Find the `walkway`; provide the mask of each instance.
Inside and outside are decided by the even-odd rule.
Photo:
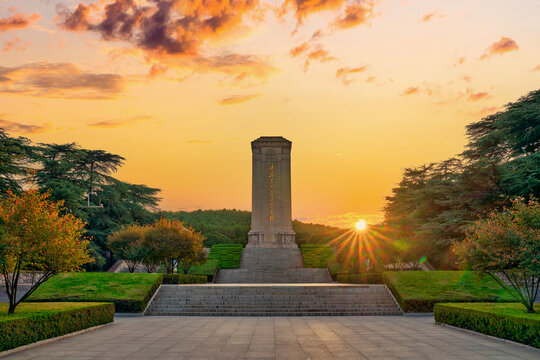
[[[435,325],[432,316],[399,316],[367,317],[151,317],[117,318],[114,324],[100,329],[64,339],[11,355],[7,359],[226,359],[453,359],[540,359],[540,350],[525,347],[466,333],[462,331]]]

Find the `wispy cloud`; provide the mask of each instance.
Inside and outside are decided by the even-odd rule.
[[[538,65],[530,70],[530,72],[540,71],[540,64],[538,64]]]
[[[459,57],[452,65],[452,67],[456,67],[463,64],[466,60],[466,57]]]
[[[6,93],[45,97],[89,99],[106,99],[113,98],[121,92],[124,86],[124,78],[116,74],[104,74],[85,72],[73,64],[67,63],[55,63],[41,62],[39,63],[32,63],[14,67],[0,67],[0,93]]]
[[[518,51],[519,47],[515,40],[507,37],[502,36],[499,41],[496,42],[489,46],[484,53],[480,58],[482,60],[488,59],[494,55],[501,55],[513,51]]]
[[[17,37],[13,39],[5,42],[2,51],[5,52],[14,50],[21,51],[25,50],[29,44],[29,42],[23,45],[19,45],[21,41],[21,40]]]
[[[243,103],[251,100],[259,96],[259,94],[248,94],[244,95],[232,95],[219,100],[219,104],[224,105],[233,105]]]
[[[435,11],[431,11],[424,14],[420,20],[420,22],[428,22],[433,20],[436,18],[443,18],[445,15],[438,10],[433,10]]]
[[[333,56],[330,55],[329,52],[320,45],[318,45],[316,49],[309,52],[306,56],[304,64],[304,71],[305,73],[308,69],[312,61],[316,61],[321,63],[325,63],[331,61],[337,60],[337,58]]]
[[[281,7],[281,13],[283,14],[288,13],[290,9],[295,13],[298,23],[301,24],[306,17],[311,14],[326,10],[335,9],[340,8],[345,2],[345,0],[285,0]]]
[[[374,5],[373,1],[363,0],[365,1],[357,1],[347,5],[343,14],[338,17],[333,21],[332,26],[338,29],[345,29],[353,27],[362,24],[366,23],[369,19],[373,17],[373,9]]]
[[[352,75],[365,71],[367,69],[367,65],[364,65],[359,67],[353,68],[347,67],[339,68],[336,72],[335,76],[336,78],[341,80],[345,85],[349,85],[353,80],[354,82],[354,78],[352,78]]]
[[[477,101],[488,98],[489,97],[489,93],[487,92],[471,92],[468,97],[468,100],[473,101]]]
[[[0,118],[0,127],[7,131],[16,133],[25,134],[33,134],[42,133],[47,131],[51,128],[48,124],[40,125],[25,124],[13,121],[6,120]]]
[[[498,107],[494,106],[490,107],[485,107],[479,110],[475,115],[485,116],[488,115],[492,114],[498,111],[499,109]]]
[[[304,53],[308,50],[309,46],[309,42],[305,42],[297,46],[290,50],[290,54],[293,58],[298,56]]]
[[[37,20],[41,17],[39,13],[34,13],[30,15],[25,15],[21,13],[17,13],[7,18],[0,18],[0,32],[5,32],[11,30],[24,28],[28,26],[33,22]]]
[[[404,90],[401,94],[403,96],[416,94],[420,92],[420,87],[418,86],[411,86]]]
[[[140,116],[135,116],[127,118],[121,119],[115,119],[103,120],[92,122],[88,124],[89,127],[112,128],[116,128],[121,127],[135,125],[142,122],[149,121],[155,121],[156,119],[155,117],[147,115],[142,115]]]

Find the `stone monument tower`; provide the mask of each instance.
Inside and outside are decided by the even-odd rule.
[[[261,137],[251,142],[252,152],[252,205],[251,230],[248,234],[248,248],[297,248],[295,241],[295,234],[292,227],[291,208],[291,169],[290,158],[292,142],[282,137]]]

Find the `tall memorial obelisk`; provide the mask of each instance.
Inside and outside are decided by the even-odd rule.
[[[291,141],[281,137],[261,137],[251,142],[252,152],[252,203],[251,230],[248,234],[248,248],[297,248],[295,241],[295,234],[292,227],[291,208]]]

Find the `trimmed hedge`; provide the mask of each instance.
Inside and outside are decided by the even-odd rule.
[[[164,274],[162,283],[165,284],[203,284],[207,283],[207,275],[201,275],[179,274]]]
[[[227,269],[238,268],[240,264],[240,261],[243,248],[242,244],[216,244],[211,247],[211,249],[207,259],[212,260],[219,260],[218,269]]]
[[[207,260],[204,264],[198,266],[194,266],[189,269],[188,274],[193,275],[203,275],[207,276],[208,280],[208,283],[212,281],[217,271],[219,263],[219,260],[213,259],[209,259],[211,260]]]
[[[514,298],[503,289],[497,282],[486,275],[468,271],[396,271],[384,273],[384,282],[392,293],[404,312],[432,312],[436,303],[493,302],[515,302]]]
[[[71,273],[56,275],[38,288],[35,293],[31,295],[27,301],[32,302],[114,302],[116,312],[133,313],[142,312],[155,292],[161,284],[163,275],[159,274],[129,273]]]
[[[8,304],[0,304],[0,352],[35,342],[56,337],[114,321],[114,305],[109,303],[21,303],[13,315],[7,315]]]
[[[358,274],[337,274],[337,282],[343,283],[360,284],[383,284],[384,282],[382,273],[362,273]]]
[[[305,268],[326,268],[328,264],[329,259],[334,256],[334,251],[331,245],[324,244],[304,244],[300,246],[304,262]]]
[[[435,321],[438,322],[513,341],[540,348],[540,313],[532,314],[528,314],[522,304],[516,303],[499,304],[487,303],[474,303],[450,304],[436,304],[434,308]],[[536,304],[535,310],[540,312],[540,304]]]

